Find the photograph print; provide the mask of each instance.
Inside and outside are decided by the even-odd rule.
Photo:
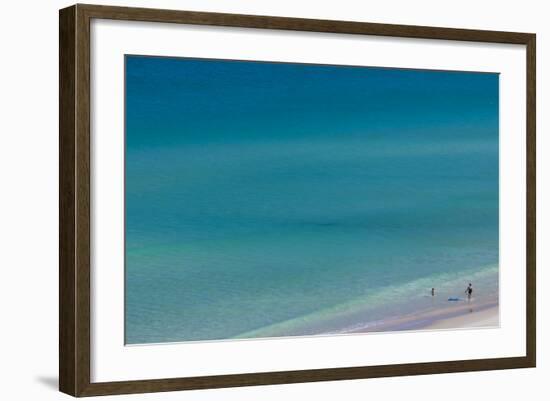
[[[325,336],[420,330],[452,330],[499,327],[499,74],[490,73],[271,62],[125,55],[125,345],[308,336]]]

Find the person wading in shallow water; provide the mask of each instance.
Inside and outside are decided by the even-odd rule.
[[[467,293],[468,301],[472,300],[471,299],[473,291],[472,285],[470,282],[466,290],[465,291],[466,295]]]

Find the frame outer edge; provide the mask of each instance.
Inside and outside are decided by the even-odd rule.
[[[90,307],[91,303],[90,258],[91,251],[90,230],[90,183],[91,179],[90,158],[91,149],[90,138],[90,98],[91,94],[90,81],[90,17],[85,8],[77,4],[75,11],[76,59],[75,68],[76,81],[75,122],[76,129],[75,140],[75,219],[76,223],[75,232],[75,263],[76,267],[75,276],[76,308],[76,396],[84,396],[91,383],[91,314]]]
[[[76,130],[75,119],[76,85],[75,62],[76,41],[75,22],[75,15],[76,7],[72,6],[59,11],[59,159],[59,390],[70,395],[76,395],[76,332],[75,328],[76,320],[75,265],[75,139]]]
[[[536,35],[532,34],[527,42],[526,51],[526,73],[527,103],[526,107],[527,117],[526,137],[527,153],[527,172],[526,182],[527,186],[526,203],[527,207],[526,236],[526,248],[527,252],[526,269],[527,296],[526,315],[526,331],[527,335],[526,348],[526,353],[529,367],[536,367],[536,287]]]
[[[289,17],[192,11],[158,9],[154,8],[126,7],[104,5],[78,4],[79,7],[89,13],[91,17],[101,18],[108,14],[110,19],[136,21],[194,24],[199,25],[252,28],[301,31],[352,34],[446,40],[503,43],[525,44],[531,34],[518,32],[498,31],[471,29],[376,23],[357,21],[344,21]]]

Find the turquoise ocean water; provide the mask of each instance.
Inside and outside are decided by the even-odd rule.
[[[477,296],[495,296],[498,291],[498,74],[462,73],[126,56],[126,252],[125,331],[127,344],[337,333],[425,308],[430,289],[461,296],[468,281],[473,281]]]

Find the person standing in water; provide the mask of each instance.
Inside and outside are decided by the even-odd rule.
[[[472,296],[473,290],[472,285],[470,282],[466,290],[465,289],[465,293],[467,293],[468,301],[470,301]]]
[[[431,292],[432,297],[435,296],[435,288],[433,288],[432,287]]]

